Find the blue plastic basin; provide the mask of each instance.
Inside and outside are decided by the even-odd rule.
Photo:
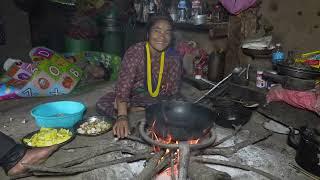
[[[53,102],[42,104],[37,106],[31,110],[31,115],[35,118],[36,124],[36,125],[40,127],[53,128],[72,128],[78,121],[82,120],[83,116],[83,114],[86,109],[85,105],[79,102],[71,101],[56,101],[58,102]]]

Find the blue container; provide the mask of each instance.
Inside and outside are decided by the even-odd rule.
[[[82,120],[83,114],[86,109],[86,108],[82,103],[73,101],[58,101],[56,102],[52,102],[39,105],[32,109],[31,114],[35,119],[37,126],[41,127],[50,128],[72,128],[78,121]]]

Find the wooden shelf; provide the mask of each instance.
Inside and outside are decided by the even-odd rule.
[[[189,23],[183,23],[175,22],[175,27],[180,30],[195,31],[209,31],[210,29],[214,29],[225,30],[225,31],[227,35],[228,26],[228,22],[214,23],[208,23],[200,25],[196,25]],[[137,24],[141,26],[147,24],[144,22],[139,22],[138,20]]]

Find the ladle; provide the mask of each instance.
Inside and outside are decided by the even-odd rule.
[[[198,103],[200,101],[204,98],[214,90],[219,87],[222,83],[229,79],[232,75],[236,73],[240,73],[240,74],[244,72],[246,68],[239,67],[235,67],[237,68],[234,68],[232,72],[223,79],[216,84],[208,91],[202,96],[195,101],[194,102],[194,103]],[[215,84],[212,82],[210,83],[209,84],[213,83],[211,84]],[[208,81],[207,79],[205,82]],[[199,79],[199,76],[198,77]],[[201,76],[200,77],[201,79]]]

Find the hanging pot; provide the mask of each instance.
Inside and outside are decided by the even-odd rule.
[[[297,163],[300,166],[304,169],[318,176],[320,176],[320,148],[319,144],[320,144],[319,140],[320,136],[315,133],[314,130],[305,127],[301,127],[299,131],[299,134],[295,134],[295,130],[291,127],[288,138],[288,144],[296,149],[296,155],[295,159]]]

